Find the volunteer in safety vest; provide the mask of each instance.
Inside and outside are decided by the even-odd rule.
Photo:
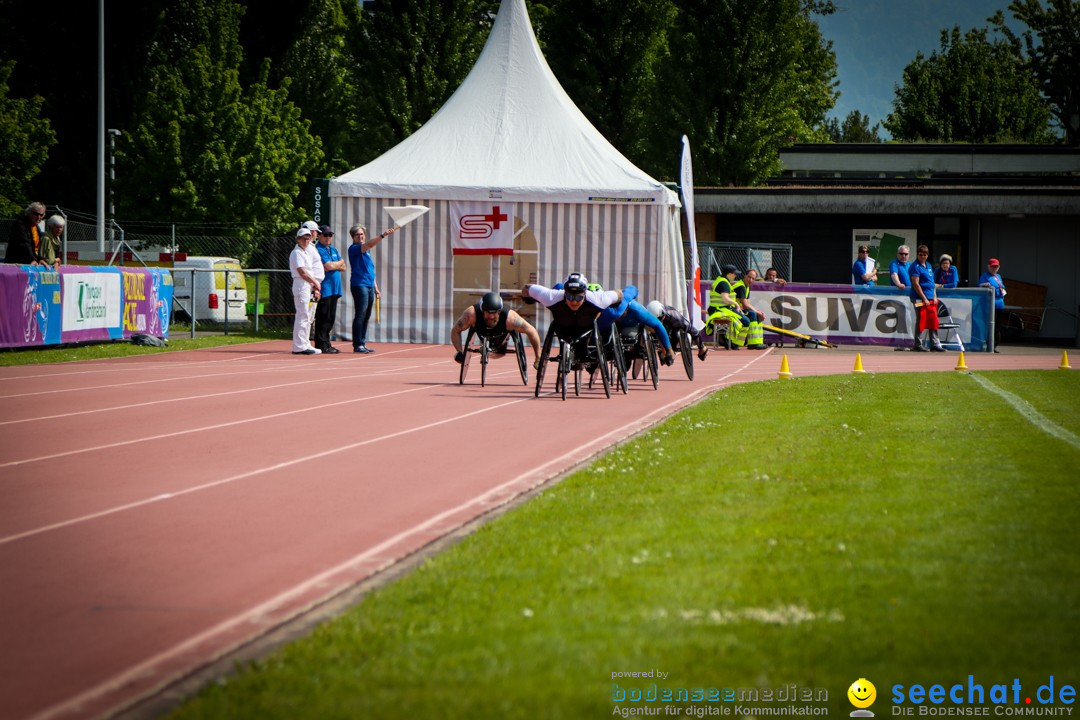
[[[749,301],[750,291],[750,285],[757,280],[757,271],[751,268],[746,270],[743,279],[732,283],[731,287],[743,313],[749,318],[749,324],[741,331],[736,333],[732,338],[733,345],[746,345],[747,349],[758,350],[766,349],[763,340],[763,328],[762,323],[765,318],[765,314],[754,307]]]
[[[712,334],[718,330],[718,325],[727,323],[729,329],[726,336],[729,348],[733,343],[735,334],[742,328],[749,326],[750,321],[741,311],[741,305],[733,296],[732,286],[738,273],[736,266],[728,264],[722,267],[722,275],[714,281],[710,295],[710,302],[705,330],[707,334]]]

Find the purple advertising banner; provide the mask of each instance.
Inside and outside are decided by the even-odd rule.
[[[915,307],[906,292],[889,287],[790,283],[783,286],[757,282],[752,285],[750,303],[765,315],[765,324],[839,344],[910,347],[913,342]],[[993,310],[993,294],[985,288],[958,288],[937,290],[937,297],[947,309],[950,320],[958,325],[957,332],[963,347],[969,350],[988,351],[992,334]],[[777,341],[780,337],[765,329],[766,342]],[[707,305],[707,289],[703,286],[703,302]]]
[[[122,339],[140,333],[161,337],[167,337],[172,303],[172,276],[166,268],[145,268],[62,266],[58,271],[51,268],[25,265],[0,265],[0,347],[18,347],[101,340]]]

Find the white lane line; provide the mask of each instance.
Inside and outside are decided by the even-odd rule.
[[[126,440],[30,458],[0,463],[0,468],[4,468],[108,449],[180,436],[282,417],[372,400],[413,392],[432,389],[445,386],[445,383],[432,383],[420,387],[386,393],[379,395],[367,396],[313,406],[307,406],[293,410],[192,428]]]
[[[996,385],[989,380],[977,374],[970,374],[970,377],[987,390],[1001,397],[1021,415],[1032,424],[1044,432],[1065,442],[1080,450],[1080,437],[1055,423],[1041,413],[1024,399]]]
[[[258,392],[309,384],[345,380],[370,378],[375,374],[368,372],[363,374],[347,375],[338,375],[310,379],[294,382],[265,385],[252,388],[242,389],[156,400],[80,411],[66,412],[52,415],[0,421],[0,427],[11,424],[21,424],[31,422],[73,417],[83,415],[124,410],[155,405],[228,396],[247,393]]]
[[[267,353],[259,353],[232,358],[228,358],[217,360],[198,360],[187,362],[168,360],[158,361],[154,360],[141,363],[118,363],[114,364],[110,361],[119,361],[125,358],[110,358],[108,364],[91,364],[99,361],[87,360],[79,360],[65,361],[62,365],[77,363],[82,363],[90,365],[91,369],[85,370],[48,373],[44,372],[32,375],[0,377],[0,381],[17,380],[47,379],[64,376],[90,374],[96,374],[110,372],[130,372],[136,369],[161,369],[179,366],[186,367],[223,363],[252,358],[265,358]],[[201,349],[193,349],[168,353],[170,355],[188,352],[197,352]],[[134,358],[154,358],[163,356],[128,356]],[[47,370],[51,365],[39,366]]]
[[[144,380],[85,387],[58,389],[0,396],[0,400],[14,398],[112,388],[173,381],[259,373],[300,369],[304,369],[307,362],[306,358],[289,362],[287,357],[282,357],[280,363],[276,362],[273,366],[261,367],[234,372],[216,373]],[[266,353],[262,353],[233,358],[193,363],[168,363],[168,369],[176,367],[192,369],[198,365],[229,362],[242,359],[262,358],[268,362]],[[339,365],[370,361],[356,357],[350,358],[343,353],[344,357],[318,361],[323,366],[328,364]],[[399,350],[382,352],[383,357],[433,347],[428,344]],[[63,375],[83,374],[90,371],[82,371],[78,373],[57,373],[22,377],[26,379],[47,379]],[[161,369],[166,366],[156,364],[152,365],[147,364],[148,368]],[[136,368],[126,367],[122,371],[129,372]],[[118,369],[110,369],[109,372],[116,372]]]
[[[45,526],[6,537],[0,538],[0,545],[5,544],[46,532],[118,513],[168,499],[179,497],[258,475],[283,469],[302,463],[320,459],[336,454],[461,420],[532,399],[531,396],[495,405],[419,426],[356,442],[238,474],[225,478],[161,495]],[[431,387],[423,387],[387,394],[394,395],[421,390],[431,389]]]

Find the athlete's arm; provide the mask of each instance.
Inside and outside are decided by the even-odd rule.
[[[514,310],[510,310],[507,317],[507,328],[524,335],[529,341],[532,347],[534,356],[534,361],[538,361],[541,350],[541,341],[537,330]]]

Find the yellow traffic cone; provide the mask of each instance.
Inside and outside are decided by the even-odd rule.
[[[1071,369],[1068,359],[1067,351],[1063,351],[1061,362],[1058,369]]]
[[[853,373],[856,374],[865,374],[866,372],[863,367],[861,359],[861,353],[857,353],[854,366]]]
[[[954,369],[957,371],[965,371],[969,369],[965,362],[965,355],[962,350],[959,354],[958,363]]]
[[[782,361],[779,373],[779,379],[792,379],[792,374],[789,369],[788,360],[786,354],[782,356]]]

